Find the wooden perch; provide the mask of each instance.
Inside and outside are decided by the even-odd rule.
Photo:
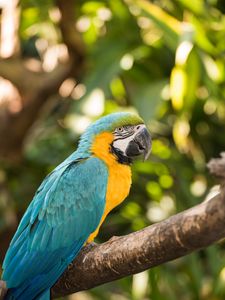
[[[221,191],[211,199],[173,216],[164,221],[160,222],[128,235],[114,238],[102,244],[90,244],[83,248],[79,255],[70,265],[52,289],[52,297],[55,298],[95,287],[99,285],[119,279],[123,277],[137,273],[185,255],[210,245],[215,242],[225,237],[225,200],[223,188],[221,184]],[[222,158],[211,160],[208,166],[211,173],[224,179],[225,177],[225,153],[222,153]]]

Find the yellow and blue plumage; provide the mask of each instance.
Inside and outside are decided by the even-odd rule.
[[[109,212],[126,198],[129,192],[131,184],[131,173],[130,166],[133,157],[143,153],[147,158],[151,145],[150,136],[141,118],[131,113],[115,113],[102,118],[90,126],[82,136],[77,150],[47,176],[38,189],[33,199],[23,217],[11,242],[4,261],[2,278],[6,282],[8,289],[6,299],[23,300],[41,299],[45,300],[50,299],[50,289],[68,265],[76,256],[85,242],[91,242],[97,234],[100,226]]]

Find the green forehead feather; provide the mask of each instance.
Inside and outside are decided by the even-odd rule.
[[[131,113],[124,113],[124,115],[118,116],[119,117],[114,120],[111,125],[111,129],[112,131],[119,127],[127,125],[134,125],[143,124],[144,122],[138,115]]]

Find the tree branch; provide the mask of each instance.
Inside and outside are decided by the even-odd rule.
[[[73,0],[66,0],[68,1],[60,0],[56,0],[56,5],[57,5],[59,9],[61,14],[61,18],[59,22],[59,25],[64,43],[67,45],[69,52],[72,52],[72,55],[77,57],[77,59],[83,59],[85,50],[84,44],[81,37],[80,33],[76,30],[75,23],[75,14],[76,2]]]
[[[71,62],[73,66],[72,70],[74,71],[72,75],[79,80],[81,75],[84,70],[85,46],[80,34],[77,30],[75,25],[76,25],[75,21],[76,21],[75,15],[77,9],[77,5],[76,1],[72,0],[66,0],[68,1],[60,0],[55,0],[56,4],[60,12],[61,16],[59,23],[59,26],[64,44],[67,46]]]
[[[70,265],[52,289],[52,296],[55,298],[76,292],[89,289],[97,286],[129,275],[134,274],[185,255],[210,245],[215,242],[225,237],[225,198],[223,188],[221,184],[221,192],[208,201],[206,201],[192,208],[171,217],[166,220],[125,236],[115,237],[105,243],[99,245],[95,244],[88,245],[84,247],[79,255]],[[224,178],[225,170],[225,154],[223,153],[221,159],[213,160],[208,164],[211,172]],[[220,172],[218,174],[218,165]]]

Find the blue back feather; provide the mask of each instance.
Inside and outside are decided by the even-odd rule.
[[[8,295],[8,299],[33,299],[41,293],[52,286],[70,262],[77,254],[89,236],[98,226],[104,210],[108,173],[107,167],[102,161],[97,158],[91,157],[91,158],[64,163],[53,171],[43,182],[36,193],[21,222],[7,252],[3,265],[3,280],[5,280],[9,289]]]

